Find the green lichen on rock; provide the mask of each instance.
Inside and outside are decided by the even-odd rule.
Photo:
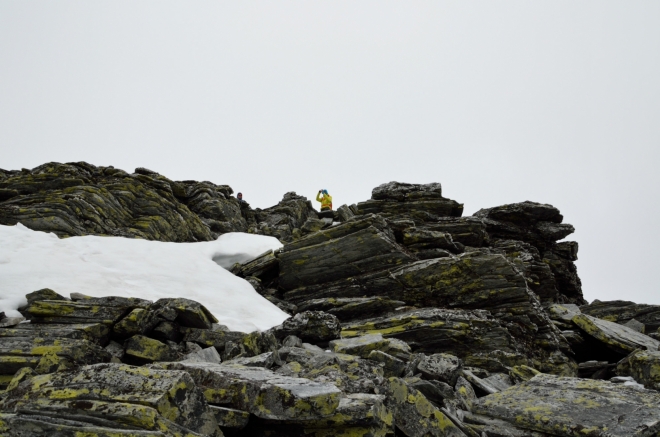
[[[404,434],[410,437],[434,436],[451,437],[464,437],[465,435],[454,423],[430,402],[421,392],[407,385],[405,381],[399,378],[389,378],[386,389],[387,397],[386,404],[393,412],[395,426],[401,430]]]
[[[137,359],[139,363],[158,361],[170,361],[178,358],[175,352],[167,345],[157,340],[141,335],[135,335],[126,341],[125,348],[125,352],[127,356]]]
[[[185,370],[202,390],[208,402],[240,410],[247,411],[261,418],[273,420],[285,420],[289,419],[308,420],[331,416],[339,405],[340,390],[331,384],[323,384],[304,379],[279,375],[267,369],[227,364],[180,362],[176,363],[154,363],[150,368],[177,370]]]
[[[8,428],[23,431],[30,420],[45,421],[42,428],[53,431],[62,425],[81,428],[88,433],[70,435],[110,435],[110,429],[120,435],[123,429],[135,430],[135,435],[150,435],[137,432],[141,430],[159,432],[166,436],[206,435],[218,437],[222,435],[218,430],[217,423],[203,396],[190,377],[184,372],[150,369],[118,364],[97,364],[75,370],[35,376],[7,393],[0,401],[0,410],[20,413],[9,420]]]
[[[636,381],[644,385],[646,388],[660,391],[660,351],[644,351],[640,350],[633,353],[625,359],[625,364],[621,363],[617,369],[617,373],[628,376],[632,376]]]
[[[544,374],[540,374],[529,380],[500,392],[480,398],[473,405],[473,412],[483,415],[504,420],[518,427],[558,436],[575,437],[593,436],[598,437],[629,437],[656,436],[660,431],[660,410],[657,406],[660,401],[660,394],[654,391],[642,391],[604,381],[561,377]]]
[[[654,339],[625,326],[621,325],[584,314],[579,314],[572,318],[573,323],[583,330],[587,334],[602,342],[611,349],[622,354],[628,354],[638,348],[647,348],[650,350],[656,351],[660,345],[660,341]]]

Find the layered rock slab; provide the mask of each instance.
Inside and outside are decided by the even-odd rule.
[[[624,354],[632,352],[636,349],[640,348],[657,351],[660,345],[660,341],[654,339],[638,332],[631,328],[583,314],[579,314],[572,318],[573,322],[586,333],[603,343],[609,348],[619,353]]]
[[[247,367],[239,365],[190,362],[154,363],[149,368],[175,370],[185,370],[202,390],[206,399],[210,403],[250,412],[260,418],[275,420],[305,420],[320,419],[332,415],[339,405],[340,391],[334,385],[317,383],[307,379],[282,376],[266,369],[255,367]]]
[[[20,384],[14,389],[6,393],[0,401],[0,410],[20,414],[24,419],[47,418],[45,427],[51,431],[56,430],[59,425],[76,426],[86,425],[95,427],[162,432],[166,436],[182,434],[221,436],[215,419],[202,394],[189,375],[183,372],[141,368],[119,364],[96,364],[69,371],[36,376]],[[68,425],[61,420],[70,420],[74,422]],[[133,431],[137,435],[150,435],[137,432]],[[101,428],[100,435],[105,431]]]
[[[519,353],[522,347],[498,321],[490,316],[489,312],[478,310],[469,311],[432,308],[405,311],[387,316],[359,321],[342,325],[342,338],[349,338],[372,334],[379,334],[386,338],[394,338],[406,341],[415,351],[428,353],[445,352],[450,352],[462,358],[474,354],[490,351],[504,351],[512,353]]]
[[[596,300],[588,305],[584,305],[580,307],[582,313],[620,324],[624,324],[634,319],[644,324],[647,333],[657,330],[660,326],[660,305],[656,305],[638,304],[633,302],[620,300],[610,301],[602,301]]]
[[[575,437],[581,436],[608,437],[637,437],[656,436],[660,431],[660,394],[654,391],[642,391],[604,381],[573,378],[563,378],[545,374],[539,374],[528,381],[491,395],[476,400],[472,406],[472,411],[478,414],[500,419],[519,427],[558,436]]]
[[[372,215],[362,219],[347,222],[316,233],[286,245],[278,255],[280,266],[279,286],[286,290],[308,285],[313,285],[347,278],[375,270],[381,270],[413,261],[416,259],[398,245],[386,222],[380,217]]]
[[[0,198],[0,224],[13,225],[19,222],[34,230],[53,232],[60,236],[95,235],[111,235],[165,241],[209,241],[215,236],[201,218],[184,204],[199,194],[190,192],[185,183],[176,183],[153,172],[143,171],[132,174],[110,167],[98,167],[82,162],[65,164],[48,163],[27,171],[13,172],[0,181],[0,188],[6,194]],[[218,191],[217,195],[227,202],[226,196]],[[239,219],[241,213],[235,209]]]

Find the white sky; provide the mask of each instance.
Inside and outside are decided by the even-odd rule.
[[[436,1],[430,2],[346,1],[318,2],[18,1],[0,0],[0,168],[31,168],[48,161],[87,161],[96,165],[110,165],[130,171],[141,165],[175,179],[209,180],[241,191],[254,208],[271,206],[290,190],[312,198],[321,187],[330,190],[336,206],[368,199],[372,188],[390,180],[420,183],[441,182],[446,196],[465,203],[466,216],[484,207],[528,200],[551,203],[578,229],[571,238],[580,242],[579,272],[587,299],[625,299],[659,304],[656,248],[660,246],[658,147],[660,143],[660,1]]]

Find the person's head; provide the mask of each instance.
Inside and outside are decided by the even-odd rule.
[[[323,194],[328,195],[328,193],[327,189],[323,189],[322,192]]]
[[[237,193],[237,199],[242,200],[243,196],[241,192]]]

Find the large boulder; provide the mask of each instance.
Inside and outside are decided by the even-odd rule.
[[[604,381],[573,378],[564,378],[543,374],[539,374],[530,380],[476,400],[472,406],[472,412],[482,415],[506,421],[520,428],[546,433],[556,436],[575,437],[583,436],[606,437],[649,437],[658,435],[660,431],[660,410],[657,406],[660,401],[660,393],[653,391],[644,391]]]
[[[47,354],[54,354],[72,364],[89,364],[109,362],[111,355],[97,344],[83,339],[62,338],[54,337],[47,338],[31,337],[5,337],[0,342],[0,374],[9,375],[24,367],[36,368],[43,356]]]
[[[461,217],[463,210],[463,205],[455,201],[442,197],[440,183],[435,183],[423,185],[394,182],[390,182],[375,188],[372,192],[372,199],[358,203],[357,207],[359,214],[378,214],[389,219],[396,220],[408,219],[418,223],[437,220],[442,217]]]
[[[322,384],[305,379],[282,376],[263,368],[235,365],[185,361],[184,362],[156,363],[149,366],[155,369],[180,370],[187,372],[201,389],[209,403],[250,412],[258,417],[273,420],[315,420],[331,416],[338,407],[341,391],[331,384]]]
[[[366,272],[394,267],[416,260],[396,243],[394,236],[384,220],[377,216],[370,215],[359,220],[350,221],[310,235],[304,238],[285,245],[278,255],[280,266],[279,286],[287,290],[309,285],[320,284],[356,276]]]
[[[0,401],[0,411],[18,413],[7,421],[10,435],[111,435],[108,429],[117,431],[113,435],[124,435],[121,430],[135,430],[134,435],[159,435],[152,432],[161,432],[163,436],[186,435],[184,434],[218,436],[222,435],[202,393],[186,372],[141,368],[118,364],[97,364],[70,371],[34,376],[6,394]],[[139,433],[152,430],[151,434]],[[30,429],[36,434],[28,434]]]
[[[414,350],[427,353],[446,352],[454,354],[462,358],[486,351],[505,351],[514,353],[523,348],[498,321],[490,316],[488,312],[477,310],[471,311],[434,308],[427,308],[418,310],[409,310],[387,316],[353,322],[342,325],[342,338],[351,338],[371,334],[379,334],[386,338],[393,338],[402,340],[411,345]]]

